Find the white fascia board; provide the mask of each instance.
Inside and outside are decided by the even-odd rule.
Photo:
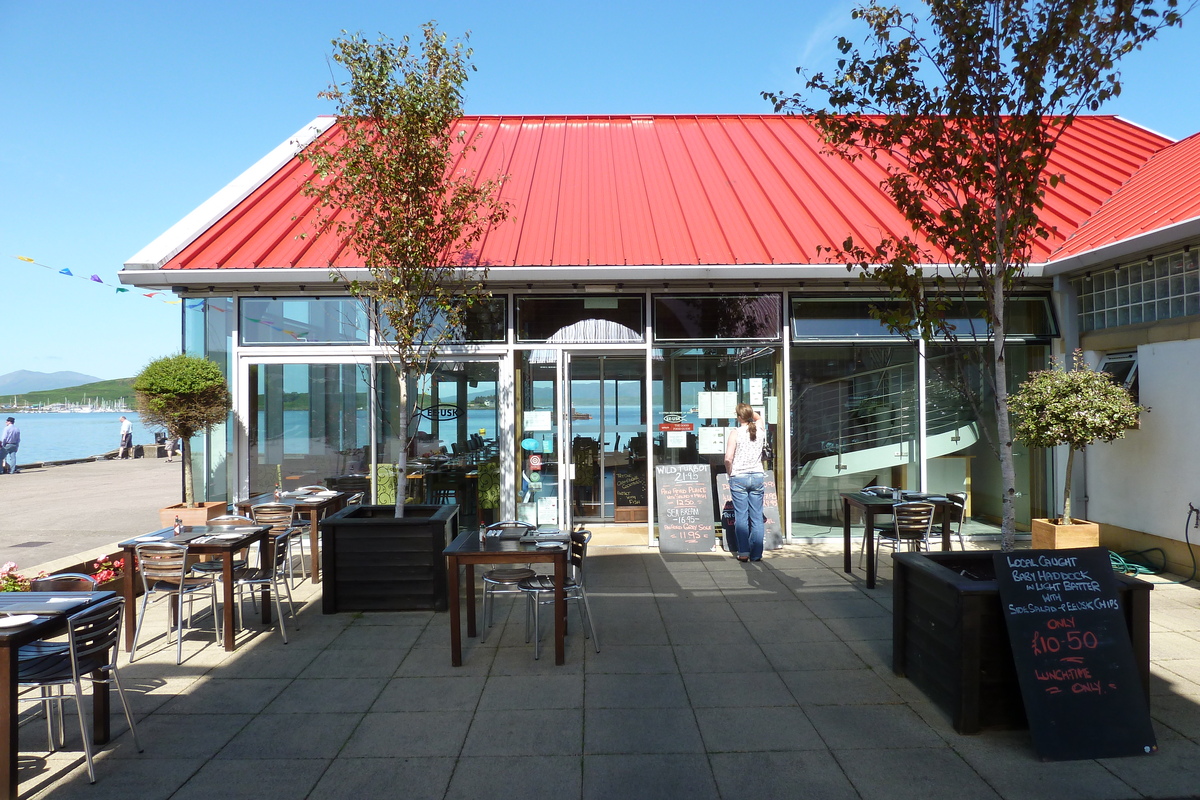
[[[1045,276],[1054,276],[1063,275],[1103,265],[1109,262],[1173,246],[1179,246],[1200,236],[1200,217],[1193,218],[1128,238],[1059,260],[1053,261],[1045,265],[1044,272]]]
[[[310,122],[274,149],[235,179],[129,259],[124,265],[124,270],[157,270],[228,213],[335,123],[336,117],[323,115]],[[122,275],[122,283],[136,283]]]
[[[570,266],[496,266],[489,270],[486,282],[495,287],[528,284],[536,285],[578,283],[645,285],[659,283],[744,283],[755,281],[774,284],[810,280],[859,280],[860,270],[849,270],[838,264],[794,264],[790,265],[673,265],[621,266],[610,265]],[[333,288],[330,268],[259,268],[250,269],[229,269],[144,270],[121,273],[121,282],[146,288],[186,287],[192,289],[205,289],[209,286],[230,290],[303,285],[314,290]],[[370,274],[364,267],[337,270],[343,280],[368,279]],[[930,265],[925,268],[927,274],[951,275],[950,268],[944,265]],[[477,272],[463,271],[462,278],[476,277]],[[1031,277],[1038,277],[1039,272],[1032,268],[1026,273]]]

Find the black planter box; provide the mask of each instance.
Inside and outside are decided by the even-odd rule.
[[[396,519],[393,505],[361,505],[347,507],[321,521],[322,563],[322,611],[327,614],[354,611],[446,610],[448,603],[446,566],[443,551],[458,534],[458,505],[406,505],[404,518]]]
[[[893,673],[907,678],[950,717],[956,732],[971,735],[985,729],[1024,728],[1028,726],[992,563],[993,551],[963,552],[901,553],[893,558]],[[1149,594],[1152,584],[1117,574],[1118,598],[1124,613],[1144,690],[1149,698]]]

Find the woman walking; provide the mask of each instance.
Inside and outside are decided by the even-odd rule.
[[[728,437],[724,462],[730,485],[735,517],[735,535],[738,561],[761,561],[764,545],[764,518],[763,514],[764,476],[762,465],[762,453],[766,434],[758,429],[759,414],[747,403],[737,405],[736,414],[739,425],[734,434]]]

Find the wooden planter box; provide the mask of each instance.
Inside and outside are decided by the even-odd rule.
[[[352,611],[446,610],[448,605],[447,574],[443,551],[457,535],[459,506],[455,505],[407,505],[404,519],[395,518],[393,505],[360,505],[348,507],[320,521],[322,549],[322,611],[327,614]]]
[[[160,524],[164,527],[172,527],[177,516],[184,525],[206,525],[211,519],[228,513],[228,504],[222,501],[198,502],[195,508],[187,508],[184,502],[160,509]]]
[[[138,597],[144,593],[144,587],[139,573],[130,569],[132,565],[127,563],[122,575],[98,585],[98,590],[105,591],[112,591],[119,595],[124,595],[126,580],[132,580],[134,589],[133,596]],[[94,570],[93,565],[104,558],[98,557],[66,567],[54,569],[52,574],[71,573],[91,575]],[[123,550],[104,557],[111,561],[126,558]]]
[[[1003,614],[990,551],[973,552],[901,553],[893,557],[893,672],[907,678],[949,716],[956,732],[971,735],[985,729],[1028,727]],[[1149,595],[1151,584],[1117,574],[1118,596],[1125,616],[1144,689],[1149,698]]]
[[[1047,519],[1032,519],[1031,524],[1032,549],[1063,549],[1099,546],[1099,523],[1083,521],[1072,524],[1056,524]]]

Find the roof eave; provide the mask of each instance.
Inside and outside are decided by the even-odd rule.
[[[1068,274],[1102,265],[1108,262],[1178,244],[1188,239],[1200,237],[1200,216],[1132,236],[1090,250],[1050,262],[1045,265],[1044,274],[1049,277]]]
[[[158,270],[232,210],[336,122],[335,116],[321,116],[307,124],[203,203],[130,258],[124,265],[124,270]]]

